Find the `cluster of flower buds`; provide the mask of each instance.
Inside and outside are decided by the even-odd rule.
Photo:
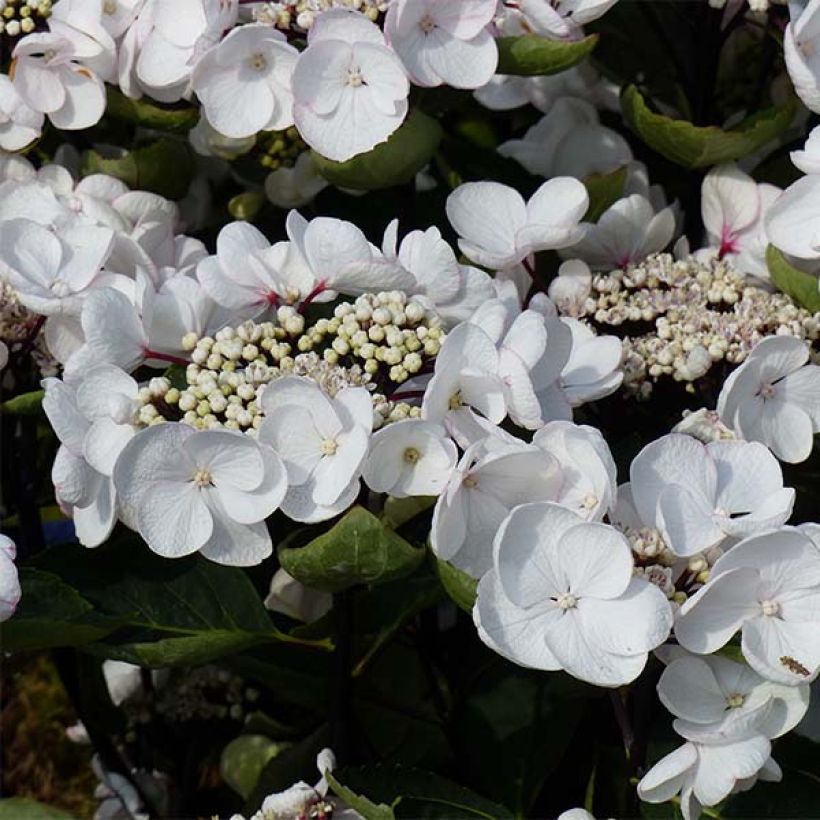
[[[318,14],[331,8],[338,7],[358,10],[375,23],[379,15],[387,10],[390,0],[286,0],[282,2],[274,2],[260,3],[254,10],[254,19],[259,22],[270,24],[284,31],[306,31],[311,28]]]
[[[349,360],[362,366],[365,372],[381,385],[387,384],[398,385],[413,377],[432,370],[432,361],[438,353],[445,336],[439,318],[421,302],[397,290],[388,293],[366,294],[359,297],[352,303],[341,303],[335,308],[333,318],[321,319],[307,330],[298,343],[300,351],[305,352],[324,347],[324,358],[333,364]]]
[[[50,16],[52,7],[52,0],[0,0],[0,32],[12,37],[30,33],[36,30],[41,22]]]
[[[261,151],[259,162],[265,169],[272,171],[282,168],[292,168],[302,153],[307,150],[307,146],[294,126],[282,131],[276,131],[264,132],[257,137],[256,148]]]
[[[331,319],[322,319],[306,330],[304,316],[291,306],[278,307],[276,321],[257,324],[249,320],[235,328],[227,326],[212,336],[187,335],[182,345],[191,352],[191,362],[185,370],[185,386],[175,387],[167,377],[156,377],[140,390],[139,425],[148,426],[168,420],[180,420],[201,430],[221,427],[253,433],[262,425],[263,413],[260,401],[262,390],[272,380],[288,375],[307,376],[333,398],[343,387],[364,386],[372,393],[375,426],[420,415],[420,408],[389,400],[389,395],[410,376],[421,372],[437,353],[444,336],[437,319],[419,303],[396,293],[360,296],[355,303],[338,304]]]
[[[580,309],[579,317],[588,318],[609,329],[622,328],[627,331],[624,341],[624,387],[641,398],[648,398],[656,382],[666,377],[685,383],[688,391],[693,391],[692,382],[704,376],[714,364],[723,360],[731,364],[741,363],[761,338],[772,335],[789,335],[814,342],[820,337],[820,316],[797,306],[790,297],[782,293],[773,293],[751,284],[728,260],[689,258],[677,261],[670,254],[655,254],[638,265],[593,277],[590,292]],[[650,330],[633,331],[635,323],[651,323]]]

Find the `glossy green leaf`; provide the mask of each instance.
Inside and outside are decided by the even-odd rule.
[[[817,276],[799,270],[791,265],[780,250],[770,244],[766,252],[766,261],[771,281],[780,290],[789,296],[800,306],[812,312],[820,312],[820,281]]]
[[[382,803],[376,804],[364,796],[356,793],[340,783],[332,773],[328,772],[326,778],[334,794],[338,797],[350,808],[357,812],[366,820],[394,820],[395,817],[392,806]]]
[[[376,190],[409,183],[422,168],[429,163],[439,144],[443,131],[437,120],[418,110],[414,110],[398,130],[392,134],[388,140],[369,151],[344,162],[337,162],[326,158],[314,151],[313,159],[316,169],[328,182],[339,187],[357,190]]]
[[[82,172],[84,176],[96,173],[108,174],[121,180],[133,189],[147,190],[172,199],[181,199],[187,192],[193,170],[193,161],[188,146],[179,139],[164,138],[129,152],[123,150],[112,156],[107,156],[95,150],[86,151],[83,156]]]
[[[364,508],[358,506],[353,508],[332,528],[303,547],[279,549],[279,560],[285,570],[308,587],[327,592],[338,592],[360,584],[378,584],[401,578],[413,572],[423,559],[425,551],[413,547]]]
[[[671,161],[688,168],[703,168],[725,162],[739,159],[752,153],[780,135],[792,122],[796,109],[796,104],[793,99],[780,108],[772,108],[756,113],[735,127],[725,130],[716,126],[696,126],[689,121],[675,119],[651,110],[635,85],[629,85],[622,94],[621,100],[624,116],[627,122],[646,144]]]
[[[106,113],[115,118],[148,128],[183,134],[187,134],[199,121],[199,111],[192,106],[176,107],[165,106],[148,100],[147,98],[135,99],[128,98],[117,89],[107,85],[107,102]]]
[[[44,390],[38,390],[19,395],[4,402],[0,407],[3,413],[14,415],[35,415],[41,412]]]
[[[589,196],[589,207],[584,217],[584,221],[595,223],[609,207],[622,197],[628,174],[628,170],[626,166],[606,174],[593,174],[583,180]]]
[[[96,644],[88,649],[102,656],[149,666],[199,665],[258,645],[280,641],[297,641],[275,629],[258,593],[242,569],[215,564],[197,555],[172,561],[154,555],[139,539],[130,536],[113,541],[93,551],[75,546],[49,550],[39,562],[39,567],[58,575],[95,609],[96,615],[115,619],[129,629],[127,637]]]
[[[433,557],[434,567],[441,583],[448,595],[456,604],[459,608],[468,613],[472,613],[476,598],[477,581],[467,574],[446,561]]]
[[[245,800],[251,795],[261,774],[267,763],[285,749],[289,744],[277,743],[262,735],[247,734],[238,736],[223,749],[220,762],[220,772],[224,781]]]
[[[592,52],[598,41],[598,35],[590,35],[579,41],[565,41],[551,40],[535,34],[528,34],[520,36],[498,38],[499,62],[496,73],[506,75],[535,76],[555,74],[567,70],[580,62]]]
[[[336,783],[342,785],[348,794],[361,795],[378,811],[368,815],[357,808],[369,820],[387,820],[391,817],[485,818],[489,820],[500,820],[513,817],[509,809],[434,773],[407,767],[369,766],[345,768],[334,773]]]
[[[95,613],[92,604],[56,575],[24,567],[19,570],[22,593],[21,602],[12,618],[0,625],[0,643],[4,651],[11,652],[84,645],[103,638],[122,623],[119,619],[101,617]]]

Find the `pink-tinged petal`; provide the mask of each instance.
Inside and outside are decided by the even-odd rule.
[[[712,169],[705,178],[702,187],[701,209],[703,221],[709,235],[709,240],[712,246],[722,248],[723,244],[730,242],[732,237],[744,230],[754,223],[759,217],[760,205],[757,184],[754,179],[742,171],[733,163],[726,163]]]
[[[679,643],[692,652],[706,654],[713,652],[726,644],[745,622],[759,613],[758,591],[760,584],[760,576],[757,570],[751,567],[738,567],[714,577],[708,584],[699,590],[683,604],[676,617],[674,630]]]
[[[546,645],[543,634],[553,620],[560,617],[558,607],[527,610],[519,608],[507,599],[502,590],[496,572],[491,570],[480,580],[473,616],[479,636],[491,649],[516,664],[546,671],[557,671],[561,665]]]

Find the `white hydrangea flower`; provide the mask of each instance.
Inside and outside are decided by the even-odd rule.
[[[711,653],[726,644],[738,630],[742,631],[742,654],[754,670],[767,679],[790,686],[802,685],[811,682],[820,669],[820,552],[808,536],[791,527],[748,537],[719,558],[712,568],[708,583],[683,604],[676,619],[675,633],[681,646],[699,654]]]
[[[114,473],[122,517],[125,523],[138,531],[152,550],[165,557],[181,557],[198,551],[217,563],[240,566],[256,565],[272,553],[272,542],[264,521],[281,505],[287,488],[286,470],[274,451],[250,437],[226,429],[198,431],[188,425],[169,422],[149,427],[132,438],[117,460]]]
[[[764,443],[781,461],[798,464],[808,458],[813,448],[815,433],[820,432],[820,366],[809,362],[810,354],[809,346],[802,340],[789,336],[776,336],[763,339],[754,347],[744,363],[726,379],[718,399],[717,410],[722,420],[745,439]]]
[[[110,535],[116,521],[116,496],[114,484],[111,478],[92,467],[86,459],[85,448],[86,437],[91,427],[91,423],[78,407],[76,393],[73,388],[57,379],[49,378],[43,382],[44,389],[43,408],[61,444],[52,467],[52,478],[58,503],[70,506],[78,540],[86,547],[96,547],[103,543]],[[119,454],[113,450],[114,459]]]
[[[737,269],[767,281],[769,277],[765,256],[768,242],[764,225],[764,219],[770,207],[781,193],[781,189],[766,183],[756,183],[753,178],[739,169],[735,163],[725,163],[710,170],[703,182],[701,212],[707,236],[708,247],[716,249],[720,259],[729,256]]]
[[[294,118],[301,136],[320,153],[333,160],[345,161],[384,142],[403,122],[408,110],[409,83],[403,67],[396,54],[387,46],[382,31],[364,15],[350,10],[333,8],[322,14],[310,29],[307,48],[299,57],[293,74]]]
[[[743,787],[746,780],[757,776],[763,779],[780,781],[782,773],[770,756],[771,743],[763,734],[753,734],[740,740],[719,744],[704,744],[687,742],[663,758],[651,768],[638,784],[638,794],[642,801],[653,803],[664,803],[680,793],[680,810],[685,820],[697,820],[703,806],[713,806],[725,799],[738,787]]]
[[[593,427],[575,424],[569,421],[557,420],[548,423],[536,432],[532,442],[559,461],[563,475],[563,483],[555,501],[577,513],[586,520],[601,520],[615,505],[617,494],[617,469],[608,445],[600,432]]]
[[[42,32],[30,34],[20,40],[12,53],[14,64],[13,82],[16,90],[27,106],[34,111],[48,116],[53,125],[60,129],[71,130],[84,129],[96,124],[105,112],[106,98],[104,84],[96,74],[77,60],[81,56],[75,43],[58,34]]]
[[[31,108],[22,98],[11,79],[3,73],[0,77],[0,148],[4,151],[17,151],[27,146],[40,136],[44,120],[44,114]]]
[[[541,250],[564,248],[577,244],[587,230],[579,224],[587,210],[590,201],[583,183],[571,177],[557,177],[544,183],[527,202],[515,189],[497,182],[473,182],[460,185],[448,198],[446,207],[448,219],[459,235],[459,247],[466,256],[483,267],[499,270],[512,267],[523,262],[532,254]]]
[[[453,0],[443,3],[438,0],[393,0],[389,7],[385,23],[385,31],[391,46],[397,52],[415,85],[433,87],[445,84],[454,88],[475,89],[484,86],[495,73],[498,61],[498,51],[488,27],[496,12],[497,0]]]
[[[269,201],[278,207],[285,209],[298,208],[307,205],[313,201],[318,194],[328,186],[327,182],[317,171],[310,151],[301,153],[292,168],[281,167],[273,171],[265,178],[265,192]]]
[[[410,496],[438,496],[447,483],[458,461],[457,448],[442,426],[418,419],[406,419],[388,425],[374,434],[363,470],[364,481],[374,492],[382,492],[398,498]]]
[[[563,669],[575,677],[598,686],[617,687],[634,680],[644,668],[649,652],[667,639],[672,623],[672,612],[666,597],[658,587],[633,574],[632,552],[624,536],[608,525],[586,522],[568,509],[553,503],[523,504],[512,510],[499,529],[493,545],[493,565],[480,581],[473,616],[481,638],[488,646],[518,664],[544,670]]]
[[[763,445],[740,441],[716,441],[705,445],[691,436],[673,433],[648,444],[633,460],[630,470],[630,483],[625,486],[624,502],[633,505],[638,520],[645,526],[659,531],[670,548],[679,556],[692,556],[723,543],[728,538],[740,538],[783,525],[791,513],[795,496],[794,490],[783,486],[782,470],[776,460]]]
[[[649,255],[664,250],[674,237],[676,226],[675,214],[671,205],[658,210],[646,196],[636,193],[619,199],[604,212],[595,224],[583,223],[588,228],[583,239],[562,251],[563,258],[580,258],[594,270],[608,271],[641,262]]]
[[[613,130],[600,124],[597,110],[589,101],[575,97],[563,97],[558,99],[549,111],[519,139],[510,140],[498,146],[498,152],[519,162],[529,172],[543,177],[570,176],[582,179],[593,174],[605,174],[610,173],[632,161],[632,152],[626,140]]]
[[[449,428],[458,423],[458,416],[465,414],[468,408],[472,407],[494,424],[500,423],[507,414],[504,386],[499,376],[499,354],[493,339],[476,325],[469,321],[459,325],[448,334],[436,358],[434,374],[425,391],[422,406],[422,418],[437,423],[446,423]]]
[[[478,580],[492,567],[492,542],[500,525],[512,508],[521,503],[555,500],[560,492],[563,476],[557,460],[539,448],[521,443],[515,444],[486,440],[470,446],[463,455],[445,490],[441,493],[434,510],[430,539],[432,549],[439,558],[449,561]]]
[[[289,44],[281,32],[262,24],[248,24],[234,29],[216,46],[205,53],[198,61],[191,77],[192,88],[202,103],[205,117],[215,129],[226,136],[238,139],[251,136],[262,130],[283,130],[293,124],[293,98],[290,86],[298,51]]]
[[[817,234],[816,226],[820,207],[820,174],[811,174],[798,180],[784,190],[769,207],[764,217],[765,231],[770,242],[782,251],[800,260],[809,260],[814,261],[820,259],[820,238]]]
[[[0,265],[5,278],[17,292],[21,304],[42,315],[68,314],[78,316],[84,297],[105,263],[113,247],[114,235],[108,228],[80,225],[63,229],[58,236],[35,222],[25,219],[0,220]]]
[[[288,490],[281,506],[286,515],[294,520],[311,523],[331,518],[351,505],[358,494],[362,463],[367,453],[373,422],[373,408],[370,395],[366,389],[359,387],[342,388],[333,399],[326,395],[316,383],[307,378],[292,376],[278,379],[266,385],[261,400],[265,418],[259,431],[259,440],[271,446],[282,459],[287,469]]]
[[[820,67],[817,62],[818,47],[820,47],[820,28],[817,23],[820,18],[820,6],[813,2],[789,5],[791,19],[784,32],[783,39],[784,55],[789,76],[797,94],[810,111],[820,111]]]
[[[16,558],[16,546],[12,540],[0,533],[0,622],[7,620],[12,616],[20,600],[22,592],[14,559]]]
[[[382,246],[384,257],[389,260],[394,260],[414,277],[413,294],[424,296],[448,328],[469,318],[483,303],[494,296],[493,281],[488,274],[474,267],[460,264],[452,248],[442,237],[438,228],[431,227],[424,231],[416,230],[406,234],[397,249],[398,220],[393,220],[386,229]]]
[[[657,690],[661,702],[677,718],[673,724],[676,732],[687,740],[700,743],[718,743],[741,739],[751,728],[771,739],[779,737],[790,731],[801,721],[809,706],[810,686],[788,686],[770,682],[745,665],[717,655],[701,656],[692,655],[679,648],[669,647],[672,659],[658,681]]]

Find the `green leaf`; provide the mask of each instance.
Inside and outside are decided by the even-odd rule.
[[[310,588],[328,592],[338,592],[360,584],[380,584],[400,578],[413,572],[423,560],[424,551],[413,547],[364,508],[355,506],[332,529],[300,548],[279,548],[279,559],[282,567],[295,578]]]
[[[715,126],[696,126],[689,121],[675,119],[651,110],[635,85],[629,85],[622,94],[621,102],[624,115],[627,122],[646,144],[671,161],[688,168],[703,168],[725,162],[739,159],[755,151],[780,135],[792,122],[796,109],[794,98],[781,108],[770,108],[755,114],[733,128],[725,130]]]
[[[511,37],[503,37],[496,40],[499,52],[498,74],[526,76],[535,76],[555,74],[566,70],[576,65],[592,52],[598,41],[598,35],[590,35],[579,41],[574,42],[551,40],[534,34]]]
[[[198,665],[261,644],[280,641],[298,642],[275,629],[258,593],[242,569],[215,564],[197,555],[172,561],[154,555],[139,539],[130,536],[112,541],[93,551],[74,546],[48,550],[39,561],[40,567],[58,575],[94,607],[98,615],[114,618],[131,629],[127,638],[121,636],[89,648],[102,656],[148,666]]]
[[[478,582],[466,573],[446,561],[433,557],[435,571],[441,583],[448,595],[461,610],[471,614],[475,603]]]
[[[0,820],[71,820],[72,815],[62,810],[34,800],[29,798],[17,797],[0,799]]]
[[[193,170],[193,162],[190,151],[185,143],[177,139],[165,138],[131,151],[122,151],[113,156],[106,156],[95,150],[86,151],[83,156],[82,169],[83,176],[96,173],[108,174],[121,180],[134,189],[151,191],[171,199],[181,199],[187,192]]]
[[[251,795],[266,764],[290,745],[271,741],[267,736],[246,734],[238,736],[223,749],[220,762],[220,772],[224,781],[245,800]]]
[[[75,590],[53,574],[24,567],[19,570],[22,593],[21,602],[12,618],[0,625],[0,643],[5,651],[13,652],[82,645],[101,639],[112,632],[121,624],[121,620],[101,617],[94,613],[92,605]]]
[[[392,134],[388,140],[365,153],[360,154],[345,162],[338,162],[328,159],[313,151],[312,155],[316,169],[328,182],[339,187],[360,190],[376,190],[409,183],[422,168],[429,163],[439,144],[443,131],[437,120],[418,110],[414,110],[398,130]]]
[[[106,113],[115,118],[147,128],[156,129],[175,133],[186,134],[196,125],[199,119],[199,113],[197,109],[189,105],[182,108],[174,107],[166,107],[145,98],[137,100],[128,98],[117,89],[110,85],[106,87],[107,93],[107,102]]]
[[[584,217],[584,221],[595,223],[609,207],[622,197],[628,174],[628,170],[626,166],[606,174],[593,174],[584,179],[584,184],[587,189],[589,197],[589,207]]]
[[[366,820],[394,820],[393,808],[383,803],[375,804],[362,795],[357,794],[338,782],[331,772],[327,772],[325,776],[334,793],[349,807],[360,814]]]
[[[28,416],[35,415],[41,412],[44,390],[38,390],[19,395],[4,402],[0,407],[3,412],[12,415],[19,415]]]
[[[429,496],[411,496],[404,498],[395,498],[391,496],[386,499],[381,518],[385,525],[392,529],[397,529],[412,519],[434,506],[437,498]]]
[[[518,816],[529,817],[533,803],[551,772],[558,767],[566,753],[589,702],[586,689],[567,689],[567,683],[576,684],[565,675],[545,675],[497,663],[477,680],[471,690],[462,693],[459,714],[453,730],[458,748],[462,750],[460,765],[470,776],[470,782],[483,783],[489,797],[513,808]],[[493,749],[493,754],[487,755],[487,749]]]
[[[500,820],[513,817],[509,809],[434,773],[413,768],[378,766],[343,768],[335,772],[335,781],[349,792],[366,797],[368,804],[373,805],[377,800],[380,813],[364,816],[375,820],[387,820],[390,816],[408,817],[486,818],[490,820]]]
[[[766,252],[766,260],[771,281],[783,292],[789,296],[800,306],[814,313],[820,311],[820,285],[818,277],[801,271],[791,265],[780,250],[770,244]]]

